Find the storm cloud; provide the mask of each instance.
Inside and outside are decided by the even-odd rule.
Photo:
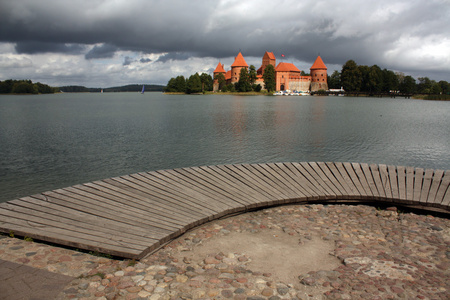
[[[350,58],[362,65],[373,65],[417,76],[427,76],[433,79],[450,81],[450,19],[450,2],[446,0],[416,1],[396,0],[362,1],[286,0],[277,2],[262,0],[256,1],[222,0],[217,1],[199,0],[148,1],[140,0],[76,0],[72,1],[50,0],[0,0],[0,66],[9,60],[20,61],[27,59],[33,61],[33,67],[9,67],[8,72],[0,70],[0,80],[8,79],[8,73],[29,78],[40,75],[52,78],[51,74],[58,74],[49,68],[42,69],[47,59],[65,64],[66,72],[72,72],[75,78],[85,71],[87,83],[96,81],[100,84],[113,84],[141,82],[143,74],[152,82],[165,84],[170,77],[209,71],[220,61],[229,65],[240,50],[249,64],[254,63],[258,68],[264,51],[272,51],[279,59],[282,53],[286,59],[302,68],[308,68],[319,53],[327,65],[339,69]],[[54,83],[58,83],[65,78],[72,78],[69,73],[66,77],[54,77]]]

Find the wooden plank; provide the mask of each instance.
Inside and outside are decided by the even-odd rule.
[[[89,202],[89,207],[92,208],[91,212],[95,213],[100,211],[104,214],[113,214],[117,217],[122,217],[132,221],[136,218],[143,220],[145,216],[146,222],[143,223],[146,224],[171,231],[176,228],[179,229],[185,226],[187,221],[179,220],[174,218],[169,221],[167,216],[162,215],[162,211],[155,211],[148,207],[142,206],[135,202],[135,198],[121,194],[114,190],[115,186],[103,181],[95,182],[62,189],[55,191],[60,195],[66,196],[85,202],[83,203]],[[95,205],[91,206],[94,199],[95,201]],[[95,192],[98,194],[89,193],[89,191]],[[100,192],[105,192],[100,196]],[[52,196],[62,199],[55,195]],[[87,201],[86,199],[91,199]]]
[[[422,189],[420,199],[420,203],[422,204],[427,203],[428,197],[429,192],[433,175],[434,174],[434,170],[430,169],[426,169],[425,172],[423,180]]]
[[[378,165],[374,164],[370,164],[369,166],[371,174],[373,179],[380,198],[381,199],[385,200],[386,199],[386,195],[384,187],[382,182]]]
[[[142,251],[150,244],[158,241],[155,239],[150,239],[145,242],[144,243],[142,238],[138,239],[132,239],[126,236],[117,235],[113,232],[101,231],[99,229],[87,228],[80,222],[76,224],[72,221],[56,216],[33,211],[24,207],[10,204],[5,208],[0,208],[0,213],[2,220],[7,221],[13,219],[20,219],[25,221],[25,224],[40,224],[39,228],[44,231],[54,228],[56,228],[70,232],[71,236],[102,242],[106,247],[111,245],[117,247],[136,249]],[[35,227],[30,225],[30,227]]]
[[[308,192],[301,186],[298,183],[294,178],[295,177],[293,173],[282,163],[270,163],[266,165],[269,167],[279,174],[282,178],[282,180],[292,188],[297,196],[297,198],[292,200],[297,203],[300,201],[304,201],[308,199]]]
[[[204,166],[199,168],[202,172],[206,173],[215,178],[215,182],[224,183],[233,188],[234,191],[239,194],[245,195],[249,202],[249,208],[258,207],[265,200],[269,201],[270,198],[263,192],[252,187],[247,185],[243,185],[241,181],[225,172],[225,171],[220,169],[215,166]]]
[[[110,245],[107,248],[103,243],[96,241],[82,239],[78,237],[74,237],[69,234],[71,233],[64,230],[56,229],[47,231],[43,231],[39,223],[33,223],[34,227],[30,227],[25,221],[16,219],[11,219],[11,223],[4,220],[0,220],[0,231],[9,232],[10,228],[13,228],[16,235],[28,236],[34,239],[50,242],[75,248],[85,249],[127,258],[137,258],[141,252],[138,250],[129,248],[117,247]]]
[[[382,164],[378,165],[379,174],[381,179],[382,186],[386,197],[387,199],[392,200],[393,197],[391,187],[389,175],[389,173],[386,165]]]
[[[444,171],[442,170],[435,170],[432,180],[431,184],[430,189],[427,200],[427,203],[429,203],[433,206],[435,206],[435,200],[439,186],[440,186],[442,178],[444,174]]]
[[[266,164],[262,164],[260,165],[256,164],[248,165],[250,171],[254,172],[257,176],[261,178],[267,184],[280,191],[284,196],[285,202],[290,202],[289,199],[295,199],[298,197],[298,193],[296,192],[288,186],[280,175]]]
[[[416,168],[415,170],[414,179],[414,185],[413,198],[414,202],[419,203],[420,201],[420,197],[422,188],[422,184],[424,173],[424,169],[420,168]]]
[[[317,183],[321,186],[324,192],[324,196],[326,200],[333,200],[338,198],[337,194],[334,190],[330,188],[326,182],[327,181],[328,181],[325,177],[322,172],[317,173],[313,167],[309,163],[303,162],[299,164],[303,167],[303,168],[309,175],[310,176],[315,179]],[[316,165],[313,166],[316,167]]]
[[[194,219],[203,218],[207,216],[201,212],[191,207],[193,206],[186,206],[172,198],[165,195],[159,193],[155,193],[155,190],[147,183],[145,183],[139,175],[135,177],[129,175],[120,177],[120,179],[124,184],[128,185],[133,189],[140,192],[145,196],[145,200],[142,204],[152,208],[157,207],[162,210],[179,215],[183,218]]]
[[[358,177],[359,181],[360,182],[366,196],[370,197],[372,199],[374,196],[371,190],[363,172],[360,164],[358,163],[353,163],[351,164],[355,173]]]
[[[404,200],[406,200],[406,170],[404,166],[397,166],[397,173],[398,183],[399,199]]]
[[[360,195],[361,199],[364,199],[368,197],[367,193],[366,192],[361,183],[359,178],[355,172],[355,171],[351,163],[349,163],[345,162],[344,164],[343,162],[344,167],[347,172],[353,183],[356,187]]]
[[[363,163],[359,164],[362,170],[369,187],[374,199],[380,199],[380,195],[378,191],[374,180],[373,175],[368,164],[366,163]]]
[[[188,196],[187,200],[195,202],[203,207],[212,211],[210,216],[211,220],[220,217],[224,215],[223,206],[218,206],[202,193],[203,191],[198,189],[194,187],[188,186],[186,182],[178,180],[175,176],[165,170],[161,171],[155,171],[147,174],[153,178],[157,178],[164,182],[166,186],[176,190],[181,193]]]
[[[177,169],[180,173],[184,173],[185,176],[190,178],[194,180],[200,184],[221,196],[229,205],[230,206],[236,208],[236,212],[245,210],[253,203],[246,198],[243,194],[236,192],[232,186],[228,186],[223,182],[216,182],[215,178],[211,176],[206,172],[202,171],[198,168],[184,168],[182,169]]]
[[[254,185],[272,196],[271,202],[270,203],[271,205],[276,204],[280,204],[284,203],[285,196],[279,193],[279,191],[268,185],[252,172],[251,172],[246,168],[242,165],[225,165],[224,167],[228,169],[233,172],[237,176],[239,176],[243,178],[246,185]]]
[[[175,169],[173,170],[155,171],[165,178],[168,183],[177,185],[181,188],[187,191],[191,191],[195,192],[197,197],[203,202],[205,206],[209,207],[221,214],[231,208],[227,203],[222,203],[213,199],[218,195],[197,184],[194,180],[181,175]]]
[[[257,177],[262,183],[270,187],[274,191],[276,191],[280,196],[284,203],[288,203],[288,199],[295,198],[295,194],[282,183],[279,180],[274,174],[268,172],[256,164],[243,164],[242,166]]]
[[[393,199],[397,200],[400,198],[399,193],[398,181],[397,174],[397,169],[395,166],[389,165],[388,166],[388,171],[389,175],[390,183]]]
[[[448,186],[442,201],[441,203],[441,207],[445,208],[446,210],[450,211],[450,186]]]
[[[167,226],[153,220],[143,219],[139,220],[139,215],[130,214],[130,210],[119,210],[112,206],[108,207],[104,207],[102,203],[91,201],[80,201],[79,198],[84,199],[81,197],[77,197],[77,194],[72,193],[68,190],[74,188],[69,188],[65,189],[60,189],[53,191],[46,192],[42,194],[49,201],[58,204],[72,210],[78,210],[90,214],[109,219],[115,220],[120,219],[122,222],[131,226],[143,227],[150,231],[158,237],[180,228],[176,226]]]
[[[326,163],[318,163],[320,167],[324,170],[326,169],[329,171],[325,171],[323,172],[327,172],[327,176],[333,178],[333,182],[337,182],[335,183],[336,187],[339,183],[339,187],[343,196],[349,199],[354,199],[355,197],[353,189],[349,185],[348,183],[341,174],[334,163],[332,162],[328,162]]]
[[[283,166],[287,168],[291,173],[292,178],[299,188],[301,188],[304,192],[306,196],[308,201],[312,200],[312,201],[320,199],[319,194],[316,189],[314,185],[292,164],[294,163],[283,163]]]
[[[218,181],[226,182],[234,187],[236,190],[247,195],[252,199],[256,206],[266,205],[272,201],[273,197],[264,190],[260,189],[253,185],[248,185],[246,180],[239,176],[236,176],[234,172],[230,171],[227,167],[220,168],[217,166],[209,166],[207,167],[201,167],[202,170],[209,173],[217,178]]]
[[[191,214],[182,210],[170,209],[166,206],[162,205],[155,200],[155,198],[151,199],[149,195],[141,192],[132,185],[132,183],[122,178],[110,178],[96,183],[99,185],[110,190],[109,192],[125,200],[128,205],[133,205],[138,209],[152,215],[155,219],[167,221],[172,224],[175,224],[185,226],[185,225],[196,221],[194,214],[194,210],[191,210]]]
[[[415,171],[413,167],[407,167],[406,170],[406,199],[409,204],[413,204],[414,202],[414,183]]]
[[[326,186],[320,179],[310,166],[304,163],[291,163],[306,180],[304,183],[309,182],[312,189],[318,196],[320,201],[321,200],[325,200],[336,199],[336,195],[330,195],[330,191],[329,191],[323,186]]]
[[[243,210],[250,208],[256,207],[257,205],[255,201],[254,196],[250,196],[246,193],[243,193],[242,190],[237,189],[234,184],[229,184],[229,181],[219,180],[216,175],[198,167],[192,167],[184,169],[190,173],[194,176],[198,176],[202,180],[206,182],[212,186],[212,188],[217,190],[220,192],[225,193],[227,197],[236,202],[237,205],[241,206]]]
[[[192,196],[192,194],[188,193],[184,193],[187,191],[179,188],[175,185],[169,183],[152,174],[146,173],[138,173],[131,176],[143,182],[148,184],[148,188],[152,190],[152,192],[157,194],[167,201],[177,204],[184,207],[190,207],[199,213],[199,214],[207,216],[211,220],[213,215],[217,213],[217,212],[210,208],[205,206],[205,203]]]
[[[334,165],[337,171],[340,175],[342,179],[346,184],[349,189],[349,195],[351,195],[351,199],[359,199],[361,196],[360,191],[359,193],[358,189],[355,184],[352,180],[347,171],[343,163],[339,162],[335,162]]]
[[[342,196],[346,195],[347,193],[345,189],[339,181],[337,180],[328,167],[326,163],[322,162],[309,162],[310,166],[315,170],[317,174],[321,176],[321,177],[330,189],[335,193],[337,197],[342,198]]]
[[[445,171],[445,172],[438,190],[436,195],[434,203],[438,205],[442,205],[443,203],[444,197],[446,193],[449,189],[450,181],[450,170]]]
[[[99,217],[75,210],[68,211],[57,205],[31,197],[25,197],[19,199],[7,202],[3,207],[10,209],[7,205],[9,204],[13,205],[19,209],[25,209],[28,211],[20,210],[29,215],[50,218],[51,220],[69,224],[94,231],[103,232],[107,234],[112,233],[118,236],[130,237],[134,239],[139,239],[143,238],[146,240],[151,239],[157,242],[157,239],[147,231],[140,229],[142,228],[130,227],[125,225],[119,221]]]

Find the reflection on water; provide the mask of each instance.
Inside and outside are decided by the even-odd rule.
[[[155,93],[106,93],[102,94],[71,94],[28,96],[0,96],[0,201],[84,182],[143,171],[182,167],[217,164],[293,161],[345,161],[404,165],[428,168],[450,169],[450,130],[450,103],[427,101],[334,97],[296,97],[178,96]]]

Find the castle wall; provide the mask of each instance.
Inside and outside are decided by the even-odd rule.
[[[328,86],[327,82],[312,82],[311,85],[311,92],[313,92],[321,90],[328,90]]]
[[[289,89],[293,91],[295,90],[298,91],[309,91],[311,82],[309,81],[311,80],[304,80],[294,79],[289,82]]]

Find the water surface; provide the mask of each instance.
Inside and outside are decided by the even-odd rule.
[[[29,96],[0,95],[0,202],[36,193],[90,181],[144,171],[183,167],[218,164],[296,161],[342,161],[400,165],[439,169],[450,169],[450,102],[381,98],[318,97],[204,96],[165,95],[158,93],[121,93],[87,94],[83,93]]]

